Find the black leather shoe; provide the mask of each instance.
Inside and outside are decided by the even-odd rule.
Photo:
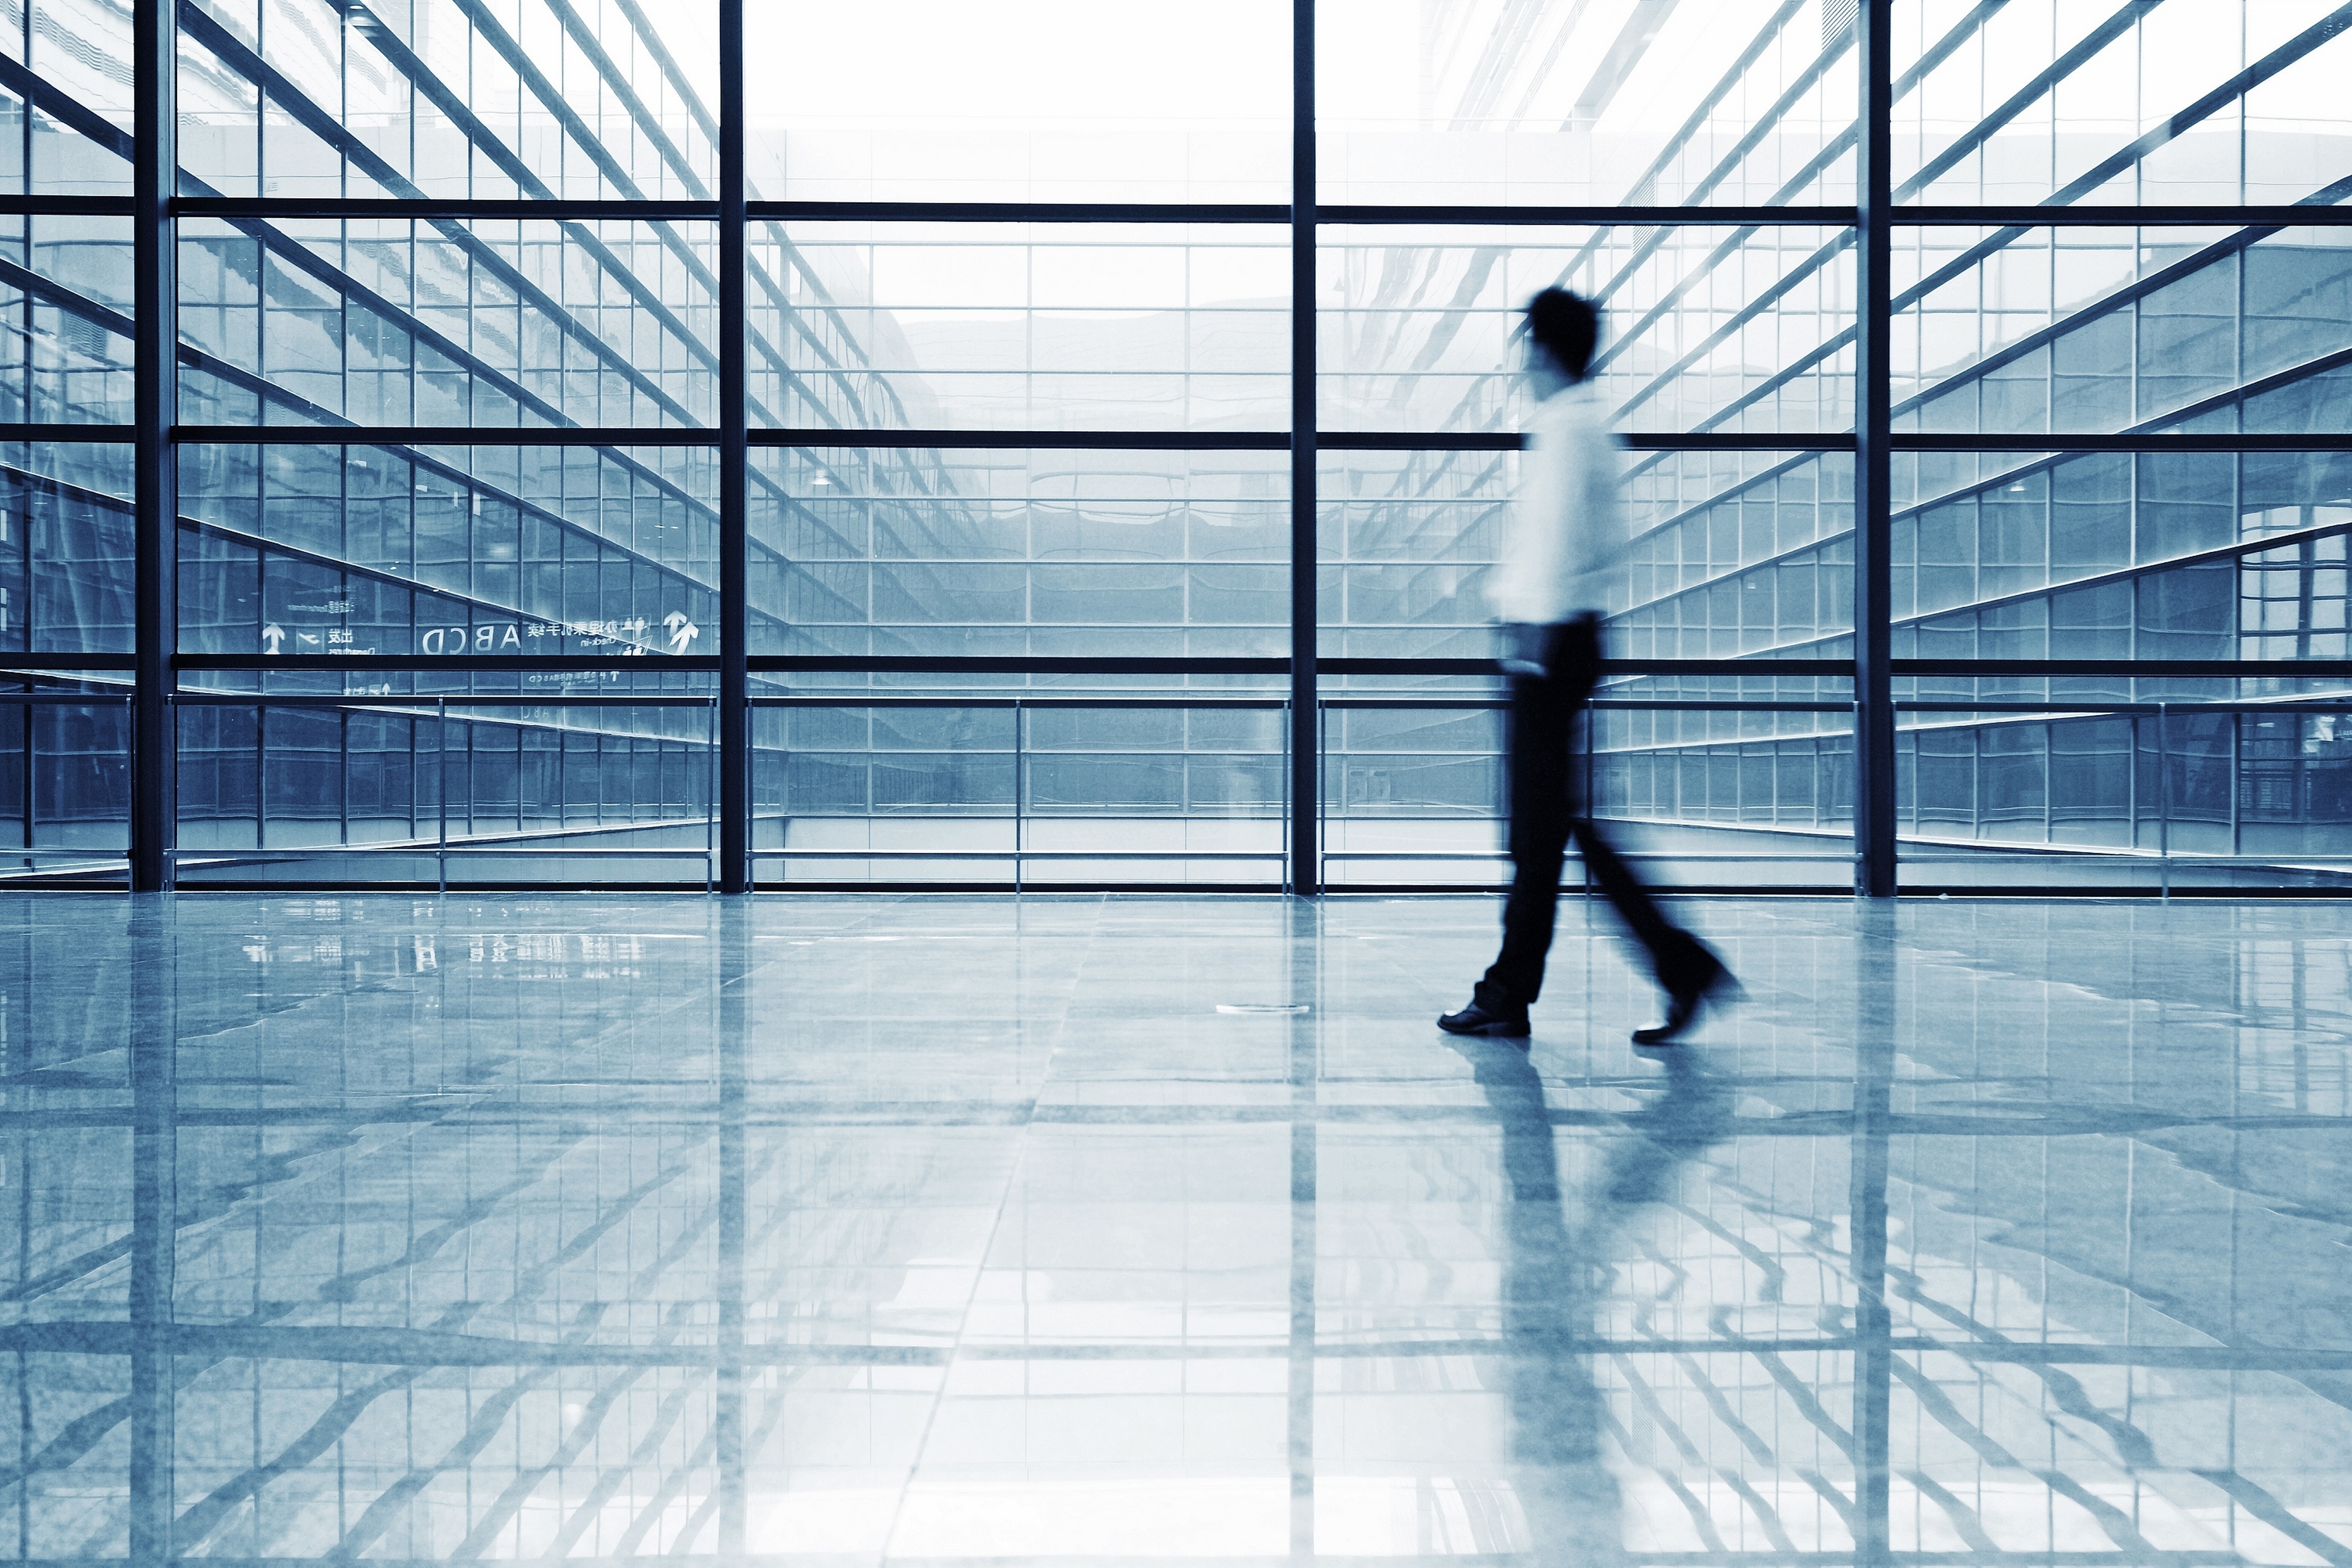
[[[1483,1003],[1475,999],[1459,1011],[1439,1016],[1438,1026],[1451,1034],[1510,1038],[1525,1038],[1529,1037],[1532,1028],[1525,1011],[1491,1010]]]
[[[1631,1039],[1639,1046],[1670,1046],[1691,1027],[1706,1004],[1726,1002],[1740,991],[1738,981],[1714,952],[1694,940],[1691,955],[1683,971],[1668,987],[1668,1004],[1664,1022],[1633,1031]]]

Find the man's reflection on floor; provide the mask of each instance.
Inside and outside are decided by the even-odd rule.
[[[1622,1234],[1643,1205],[1665,1196],[1679,1169],[1729,1131],[1730,1097],[1688,1048],[1654,1053],[1665,1068],[1657,1101],[1623,1118],[1622,1130],[1605,1135],[1602,1152],[1584,1190],[1562,1194],[1554,1134],[1538,1073],[1527,1052],[1507,1042],[1450,1038],[1446,1043],[1465,1059],[1501,1124],[1503,1168],[1511,1196],[1505,1217],[1501,1305],[1514,1425],[1514,1483],[1527,1519],[1537,1563],[1565,1568],[1622,1563],[1624,1538],[1619,1489],[1600,1452],[1604,1404],[1575,1342],[1591,1331]]]

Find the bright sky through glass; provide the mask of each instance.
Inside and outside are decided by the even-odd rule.
[[[1636,16],[1637,0],[1571,0],[1545,9],[1536,26],[1510,32],[1494,5],[1425,5],[1423,0],[1348,0],[1324,5],[1318,16],[1318,120],[1334,130],[1377,124],[1414,124],[1425,129],[1559,131],[1583,110],[1601,106],[1601,121],[1611,132],[1670,131],[1686,118],[1696,92],[1726,73],[1770,11],[1759,0],[1685,0]],[[1638,51],[1630,70],[1616,68],[1615,47],[1632,24],[1636,37],[1653,17],[1659,29],[1652,47]]]
[[[1079,0],[1025,0],[1018,5],[971,4],[970,0],[870,0],[856,5],[788,2],[748,6],[745,22],[752,114],[772,122],[888,118],[969,121],[1149,121],[1209,122],[1283,118],[1289,109],[1288,7],[1273,0],[1193,0],[1176,7]],[[790,84],[789,95],[763,95],[761,82]]]
[[[1196,0],[1182,6],[1052,0],[980,5],[959,0],[883,0],[856,5],[788,0],[746,8],[751,180],[761,195],[836,199],[1274,201],[1286,200],[1290,100],[1289,7],[1265,0]]]

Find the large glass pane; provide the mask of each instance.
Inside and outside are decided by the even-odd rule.
[[[1506,810],[1503,774],[1504,728],[1500,696],[1490,694],[1411,699],[1341,699],[1329,704],[1323,718],[1323,845],[1326,878],[1332,886],[1401,885],[1486,887],[1507,878],[1498,835]]]
[[[133,0],[13,0],[0,8],[0,191],[128,196],[131,192]]]
[[[755,226],[751,253],[751,417],[754,426],[992,429],[1281,429],[1288,423],[1289,265],[1286,229],[1268,226],[795,224]]]
[[[1547,5],[1424,4],[1418,0],[1327,0],[1317,15],[1319,200],[1338,204],[1408,203],[1506,205],[1805,205],[1852,202],[1852,127],[1856,106],[1852,4],[1767,4],[1760,0],[1619,0]]]
[[[2352,49],[2343,36],[2341,9],[2328,0],[2191,0],[2185,4],[2112,6],[2051,3],[1964,6],[1954,0],[1896,0],[1895,70],[1923,79],[1895,104],[1895,196],[1927,203],[2281,203],[2343,199],[2337,184],[2352,175],[2352,112],[2339,89]]]
[[[2346,536],[2352,531],[2352,454],[1937,454],[1902,457],[1891,544],[1895,658],[2253,659],[2274,663],[2347,658]]]
[[[1662,880],[1697,886],[1831,887],[1851,880],[1846,850],[1825,841],[1852,829],[1850,686],[1832,678],[1674,677],[1614,679],[1602,686],[1584,789],[1601,815],[1633,826],[1626,846]],[[1624,500],[1631,543],[1622,593],[1606,624],[1609,653],[1632,658],[1754,658],[1764,671],[1775,658],[1851,658],[1853,458],[1843,453],[1627,453]],[[1318,487],[1324,657],[1486,658],[1496,652],[1486,588],[1517,482],[1516,451],[1327,454]],[[1487,886],[1500,874],[1502,694],[1491,682],[1454,677],[1355,674],[1340,680],[1325,718],[1325,826],[1335,886]]]
[[[714,454],[692,448],[189,446],[181,451],[180,648],[215,655],[504,656],[709,655],[718,651]]]
[[[129,653],[134,647],[131,449],[127,444],[0,443],[0,652],[22,654]]]
[[[132,416],[131,230],[127,218],[42,216],[0,219],[0,418],[48,423],[128,423]]]
[[[2107,709],[2087,702],[2071,711],[2031,714],[1929,710],[1911,716],[1898,739],[1898,800],[1906,886],[1989,883],[2131,890],[2352,887],[2352,710],[2340,700],[2245,704],[2204,701]]]
[[[26,881],[44,886],[121,882],[130,839],[130,718],[124,678],[110,674],[78,680],[68,671],[37,677],[10,676],[0,682],[0,882]]]
[[[331,222],[188,221],[181,226],[182,418],[192,424],[711,426],[716,424],[715,233],[709,224],[473,222],[455,220]]]
[[[1894,526],[1895,652],[1896,658],[2256,660],[2276,669],[2260,679],[2027,676],[1971,670],[1897,679],[1897,697],[1926,705],[1906,722],[1901,774],[1905,830],[1919,843],[1908,877],[1929,887],[1989,876],[2021,883],[2149,888],[2192,875],[2198,887],[2249,886],[2327,874],[2295,858],[2352,854],[2352,752],[2336,742],[2345,682],[2297,675],[2298,662],[2352,658],[2347,541],[2352,534],[2352,460],[2338,453],[1927,455],[1898,464],[1921,500],[1910,506],[1900,484]],[[2166,857],[2250,857],[2259,865],[2171,867]],[[1979,850],[1987,842],[2033,847],[1989,866]],[[2053,710],[2022,715],[1997,707],[2022,703]]]
[[[120,699],[83,704],[73,702],[16,706],[19,736],[33,777],[26,799],[30,814],[29,845],[34,848],[69,849],[75,858],[114,858],[128,852],[130,812],[130,713]]]
[[[1262,0],[1197,0],[1181,6],[1102,4],[1097,0],[1027,0],[977,5],[960,0],[875,0],[854,5],[811,0],[768,0],[745,7],[745,51],[754,84],[748,132],[748,195],[754,198],[809,200],[1286,203],[1289,199],[1290,11]]]
[[[1286,654],[1288,615],[1288,458],[1285,453],[799,447],[755,450],[751,497],[753,654],[1274,658]]]
[[[1850,887],[1853,764],[1850,709],[1806,691],[1811,682],[1717,679],[1680,698],[1663,681],[1612,681],[1596,704],[1578,788],[1612,831],[1612,842],[1654,880],[1680,887],[1844,889]],[[1359,888],[1490,887],[1507,879],[1502,694],[1339,697],[1327,702],[1323,784],[1326,876],[1333,886]]]
[[[657,6],[521,0],[493,5],[464,0],[415,0],[371,8],[311,0],[205,0],[182,7],[179,148],[183,169],[197,191],[236,196],[639,199],[709,197],[716,179],[716,6],[711,0],[677,0]]]
[[[1808,227],[1503,229],[1334,227],[1326,228],[1318,284],[1319,417],[1325,429],[1516,430],[1527,418],[1519,325],[1528,300],[1545,286],[1566,286],[1594,300],[1604,315],[1591,374],[1617,426],[1647,430],[1832,431],[1852,427],[1853,293],[1850,231]]]
[[[675,700],[664,705],[578,701],[561,705],[362,701],[270,705],[184,699],[179,708],[181,880],[193,885],[298,883],[418,885],[701,883],[709,878],[715,734],[709,700]]]
[[[1629,543],[1623,594],[1607,623],[1613,653],[1623,658],[1840,657],[1851,650],[1852,458],[1845,453],[1627,453],[1624,497]],[[1486,658],[1494,652],[1486,579],[1498,552],[1518,468],[1517,453],[1414,452],[1328,456],[1319,487],[1323,646],[1329,656]]]
[[[1484,598],[1489,574],[1502,545],[1504,521],[1516,489],[1519,456],[1516,451],[1325,454],[1318,477],[1318,609],[1323,624],[1321,649],[1330,657],[1493,658],[1492,614]]]
[[[755,723],[756,853],[761,879],[797,883],[908,883],[1043,887],[1136,882],[1265,888],[1281,883],[1286,760],[1283,704],[1273,699],[898,698],[882,700],[803,696],[764,700]]]
[[[1898,256],[1893,331],[1895,428],[1945,433],[2107,432],[2129,428],[2304,431],[2343,396],[2336,384],[2352,342],[2352,233],[2337,227],[1922,229],[1906,231]]]

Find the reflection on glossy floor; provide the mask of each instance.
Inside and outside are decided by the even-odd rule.
[[[1625,1034],[1652,1006],[1612,933],[1571,900],[1531,1052],[1436,1033],[1492,945],[1494,902],[1163,899],[120,899],[29,895],[0,901],[8,1264],[2,1551],[55,1561],[179,1553],[226,1559],[709,1556],[836,1563],[992,1560],[1652,1562],[2352,1563],[2351,926],[2335,905],[1712,902],[1685,906],[1747,980],[1749,999],[1676,1053],[1636,1053]]]

